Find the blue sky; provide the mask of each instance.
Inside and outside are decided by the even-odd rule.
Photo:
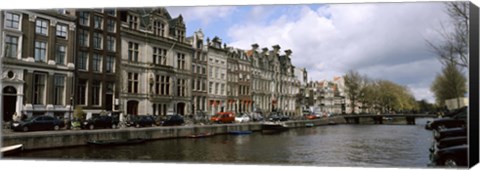
[[[434,102],[433,94],[429,90],[430,85],[435,77],[441,70],[441,65],[433,52],[426,45],[427,39],[433,42],[441,42],[438,30],[441,24],[448,26],[449,19],[441,2],[366,3],[351,3],[331,4],[301,0],[292,2],[283,0],[272,1],[258,0],[246,0],[241,2],[225,1],[166,0],[162,1],[148,0],[109,0],[101,1],[87,0],[81,1],[52,0],[52,3],[24,2],[26,0],[18,0],[7,3],[0,8],[66,8],[114,7],[129,7],[166,6],[171,15],[175,17],[182,13],[187,26],[187,36],[192,36],[193,32],[201,28],[207,37],[219,36],[229,46],[245,49],[251,49],[250,45],[254,43],[260,44],[260,48],[266,47],[270,49],[274,45],[281,45],[281,50],[292,49],[292,62],[296,67],[307,68],[309,79],[314,80],[332,80],[334,76],[341,76],[350,70],[355,70],[374,79],[385,79],[407,86],[418,100],[423,99]],[[278,3],[295,5],[235,5],[240,4],[273,4]],[[225,5],[211,5],[219,2]],[[199,5],[188,7],[192,4]]]
[[[441,23],[446,23],[449,19],[444,12],[444,5],[439,2],[424,2],[410,3],[373,3],[351,4],[315,4],[281,5],[227,6],[187,7],[167,7],[172,16],[182,15],[186,21],[187,29],[187,36],[191,36],[200,27],[207,37],[218,36],[229,46],[245,49],[250,49],[251,44],[258,43],[261,48],[266,47],[270,49],[274,45],[278,44],[282,47],[281,51],[288,49],[293,50],[292,61],[295,66],[307,69],[310,80],[332,80],[334,76],[341,76],[350,70],[355,70],[374,79],[386,79],[408,87],[418,100],[423,99],[434,102],[433,94],[429,90],[430,85],[434,78],[441,71],[441,65],[436,57],[426,45],[426,39],[436,42],[440,42],[437,30]]]

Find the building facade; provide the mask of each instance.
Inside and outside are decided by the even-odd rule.
[[[203,31],[199,30],[194,33],[193,37],[190,37],[189,39],[192,46],[195,50],[192,61],[192,82],[191,86],[192,88],[192,92],[193,114],[197,114],[197,111],[206,112],[208,95],[207,90],[207,49],[204,44],[204,36]]]
[[[104,111],[115,111],[119,109],[119,92],[118,77],[120,58],[120,27],[118,14],[116,9],[98,9],[71,10],[71,14],[76,16],[77,33],[76,37],[77,39],[75,53],[76,51],[75,89],[76,91],[74,96],[76,107],[81,107],[84,112],[88,115],[93,114],[98,114]]]
[[[67,119],[72,110],[73,79],[75,66],[74,64],[75,30],[75,17],[71,16],[64,10],[17,10],[15,11],[1,11],[2,43],[3,54],[1,57],[2,61],[2,105],[3,121],[10,121],[13,114],[20,113],[29,117],[37,115],[45,114]]]
[[[208,58],[208,103],[207,113],[212,115],[218,112],[225,111],[226,107],[227,96],[226,92],[227,80],[227,51],[226,46],[222,47],[222,41],[219,37],[214,37],[211,42],[207,39],[208,46],[208,50],[207,54]]]
[[[173,19],[165,8],[149,8],[147,9],[127,9],[119,11],[121,23],[121,73],[120,75],[122,88],[120,92],[121,102],[121,106],[125,113],[133,115],[154,115],[179,114],[184,115],[192,113],[192,105],[191,74],[192,56],[194,52],[193,48],[186,41],[185,32],[186,28],[181,15]]]

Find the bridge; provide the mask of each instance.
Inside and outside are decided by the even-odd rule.
[[[407,124],[410,125],[414,125],[415,123],[415,119],[418,118],[422,118],[429,117],[433,118],[437,117],[437,115],[431,114],[381,114],[377,115],[373,114],[362,114],[360,115],[347,115],[343,116],[347,124],[359,124],[363,122],[369,122],[373,121],[374,124],[383,124],[384,121],[387,120],[395,118],[405,118]]]

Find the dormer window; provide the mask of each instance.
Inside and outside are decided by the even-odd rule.
[[[137,16],[129,15],[128,16],[128,20],[129,28],[134,29],[134,30],[138,29],[138,18]]]

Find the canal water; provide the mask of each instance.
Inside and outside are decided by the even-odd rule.
[[[85,146],[62,149],[42,150],[25,152],[15,156],[13,159],[70,160],[89,160],[155,162],[171,163],[170,162],[189,163],[232,164],[279,165],[312,166],[369,167],[426,167],[429,162],[429,148],[432,141],[432,132],[424,129],[425,123],[428,119],[418,119],[416,125],[343,125],[321,126],[306,128],[298,128],[275,134],[264,134],[257,132],[247,135],[218,135],[206,138],[190,138],[149,141],[144,144],[136,145],[105,147],[99,147]]]

